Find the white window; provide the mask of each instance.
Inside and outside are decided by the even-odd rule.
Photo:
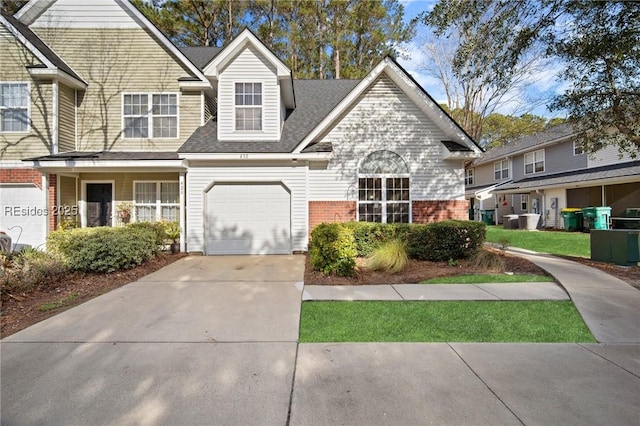
[[[494,176],[495,180],[509,179],[509,160],[504,160],[498,161],[494,163]]]
[[[30,102],[29,89],[29,83],[0,83],[0,132],[15,133],[29,132],[29,106]]]
[[[262,83],[235,83],[235,129],[245,131],[262,130]]]
[[[531,174],[545,171],[544,170],[544,162],[545,160],[544,149],[524,154],[525,174]]]
[[[584,147],[582,143],[575,141],[573,143],[573,150],[574,156],[582,155],[585,151],[584,152]]]
[[[143,221],[179,221],[179,183],[177,182],[134,182],[134,221],[140,222]]]
[[[529,194],[521,194],[520,199],[521,197],[521,211],[526,211],[528,210]]]
[[[388,151],[378,151],[369,155],[360,166],[358,182],[358,215],[359,221],[386,223],[410,223],[410,187],[409,170],[403,159],[395,153]]]
[[[465,185],[472,185],[474,182],[474,169],[466,169],[465,172]]]
[[[123,138],[178,138],[178,105],[177,94],[123,94]]]

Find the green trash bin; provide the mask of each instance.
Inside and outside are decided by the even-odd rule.
[[[568,231],[581,231],[583,222],[583,214],[582,209],[578,208],[562,208],[561,211],[561,215],[563,219],[564,229]]]
[[[482,210],[482,220],[485,224],[489,225],[493,225],[494,223],[494,211],[496,211],[492,209],[490,210]]]
[[[582,212],[584,216],[587,220],[589,224],[589,229],[604,230],[609,229],[609,221],[611,214],[611,208],[603,206],[601,207],[591,207],[583,208]]]

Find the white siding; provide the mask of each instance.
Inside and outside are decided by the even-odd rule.
[[[632,161],[631,157],[627,154],[623,155],[621,159],[619,156],[619,153],[617,148],[613,146],[608,146],[603,149],[592,155],[588,153],[587,160],[587,167],[590,168],[605,166],[616,164],[624,162]]]
[[[204,209],[205,192],[213,182],[281,182],[291,191],[291,223],[292,245],[294,251],[306,251],[308,239],[308,207],[306,195],[306,166],[291,167],[284,164],[270,163],[251,164],[243,162],[234,164],[230,162],[214,164],[204,164],[192,163],[187,174],[187,249],[191,252],[205,252]]]
[[[218,88],[218,140],[229,140],[276,141],[280,139],[280,118],[281,110],[279,88],[275,67],[255,49],[251,47],[247,47],[240,52],[221,72]],[[235,82],[257,82],[262,83],[262,131],[235,131]]]
[[[334,157],[324,170],[320,165],[309,169],[309,201],[334,200],[357,200],[357,173],[360,162],[369,154],[378,150],[390,150],[401,156],[409,166],[411,174],[411,200],[464,200],[464,169],[461,161],[446,161],[442,159],[445,147],[439,141],[450,139],[384,74],[364,93],[353,108],[343,116],[338,124],[322,137],[321,142],[332,142],[334,150]]]
[[[30,26],[35,27],[86,28],[137,28],[140,26],[113,0],[58,0]]]

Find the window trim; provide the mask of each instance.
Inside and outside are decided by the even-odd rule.
[[[494,180],[498,181],[499,180],[505,180],[510,178],[510,160],[508,159],[502,159],[504,160],[499,160],[494,162]],[[496,177],[496,172],[498,172],[499,171],[495,169],[497,165],[501,165],[499,170],[500,174],[500,178]],[[506,167],[502,166],[502,163],[506,163]],[[506,177],[504,174],[505,169],[506,171]]]
[[[546,167],[545,162],[545,148],[525,153],[523,157],[524,167],[524,175],[530,175],[538,173],[543,173]],[[542,160],[536,161],[536,154],[541,152],[542,156]],[[536,170],[536,163],[542,163],[542,170]],[[527,165],[532,165],[532,172],[527,172]],[[527,156],[531,156],[532,160],[531,162],[528,162]]]
[[[162,207],[178,207],[178,222],[180,219],[180,180],[134,180],[132,186],[132,203],[133,207],[132,218],[132,222],[138,222],[136,206],[154,206],[156,210],[155,215],[155,222],[161,222],[166,220],[162,218]],[[136,203],[136,185],[139,183],[156,183],[156,199],[155,203]],[[178,185],[178,203],[161,203],[161,183],[173,183]]]
[[[241,80],[232,80],[233,100],[233,131],[240,133],[265,133],[264,118],[265,106],[264,91],[265,83],[261,80]],[[260,84],[260,88],[261,103],[259,107],[260,109],[260,129],[254,130],[238,129],[237,127],[238,123],[236,117],[236,112],[238,108],[243,109],[257,108],[257,105],[240,105],[236,104],[236,84],[249,84],[247,83],[256,84]]]
[[[371,152],[362,159],[358,164],[356,180],[356,220],[360,222],[360,204],[371,204],[380,203],[382,207],[381,214],[381,223],[387,223],[387,204],[400,204],[404,203],[408,204],[408,223],[413,223],[412,212],[413,201],[411,187],[411,174],[409,166],[403,157],[393,151],[384,149]],[[404,168],[407,172],[405,173],[361,173],[360,171],[368,160],[375,154],[383,153],[386,151],[392,154],[403,162]],[[387,201],[387,179],[395,179],[393,178],[408,179],[408,200],[394,201]],[[381,184],[380,188],[381,194],[381,200],[377,201],[360,201],[360,179],[381,179]],[[370,222],[374,224],[379,222]]]
[[[28,97],[27,102],[27,123],[26,130],[22,131],[3,131],[1,125],[2,115],[2,111],[11,108],[3,107],[0,103],[0,134],[25,134],[30,133],[32,129],[31,108],[31,82],[27,81],[0,81],[0,85],[23,84],[27,86],[27,93]]]
[[[580,143],[579,145],[575,139],[573,142],[573,156],[585,155],[585,150],[583,145]],[[581,152],[576,152],[579,151]]]
[[[180,92],[121,92],[121,133],[120,138],[124,140],[147,140],[151,139],[168,140],[176,140],[180,138]],[[153,95],[176,95],[176,137],[160,137],[153,134]],[[126,137],[126,125],[125,127],[126,118],[131,117],[137,117],[137,115],[131,115],[125,116],[124,110],[125,108],[125,96],[129,96],[132,95],[147,95],[147,113],[141,117],[147,117],[148,121],[147,125],[148,129],[148,137]],[[170,115],[158,115],[157,118],[169,117],[173,117]]]
[[[474,168],[468,168],[466,169],[465,170],[465,185],[473,185],[474,183],[475,173]]]

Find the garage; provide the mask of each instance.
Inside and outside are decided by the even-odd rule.
[[[292,253],[291,242],[291,193],[280,181],[269,183],[215,183],[206,194],[206,218],[205,222],[206,234],[206,253],[211,255],[232,254],[288,254]]]
[[[32,184],[0,184],[0,231],[4,232],[10,236],[12,240],[12,245],[19,244],[27,244],[34,247],[42,246],[45,242],[47,221],[47,212],[45,209],[43,193],[41,189]]]

